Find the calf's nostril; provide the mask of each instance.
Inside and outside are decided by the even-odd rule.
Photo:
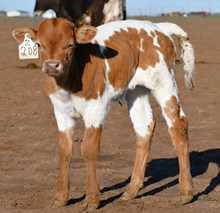
[[[57,63],[55,66],[57,69],[60,65],[60,63]]]
[[[48,63],[48,67],[58,70],[59,70],[61,65],[60,62],[54,61],[52,61]]]
[[[62,73],[62,68],[63,70],[62,63],[58,60],[47,60],[45,61],[44,61],[42,69],[43,72],[49,74],[57,74]]]

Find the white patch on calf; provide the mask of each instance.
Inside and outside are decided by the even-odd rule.
[[[98,97],[98,99],[96,99],[88,100],[86,105],[85,112],[83,117],[85,124],[86,128],[94,127],[95,128],[99,128],[103,123],[104,125],[105,120],[108,110],[109,99],[108,98],[104,93],[102,97]]]
[[[133,77],[130,82],[128,86],[129,89],[135,89],[136,85],[141,85],[151,90],[152,95],[156,98],[160,105],[162,109],[166,106],[166,102],[170,100],[172,96],[175,96],[179,102],[178,95],[178,90],[175,79],[174,72],[168,70],[167,66],[164,60],[163,55],[159,52],[158,52],[160,60],[155,66],[156,67],[148,67],[147,71],[140,68],[137,68],[135,75]],[[163,115],[166,121],[169,128],[172,126],[172,123],[165,113],[163,113]],[[180,115],[181,116],[185,115],[184,114],[183,110],[181,108]],[[135,121],[135,115],[133,115],[134,119]],[[137,128],[135,129],[139,129],[141,128]],[[142,133],[144,132],[142,129]],[[139,134],[142,135],[144,134]]]
[[[160,31],[158,27],[152,23],[148,21],[127,20],[125,20],[127,21],[120,20],[122,21],[119,21],[109,22],[103,25],[97,27],[98,32],[95,37],[94,36],[93,43],[99,42],[98,43],[101,45],[104,43],[102,42],[107,40],[113,35],[117,32],[119,32],[122,30],[123,30],[128,32],[128,28],[132,28],[137,30],[138,31],[143,30],[143,29],[147,32],[149,36],[151,36],[151,32],[156,30]],[[157,38],[154,39],[154,44],[158,46]]]
[[[149,103],[149,92],[146,88],[142,87],[137,87],[132,91],[128,91],[126,97],[128,104],[129,109],[130,117],[132,121],[135,132],[139,135],[143,137],[149,136],[151,132],[150,130],[151,122],[153,122],[153,116],[151,107]]]
[[[68,92],[62,89],[61,89],[50,95],[49,96],[54,107],[54,111],[58,127],[59,131],[64,131],[74,127],[75,125],[75,119],[73,118],[79,117],[79,113],[75,110],[74,104],[70,95]]]
[[[65,131],[70,129],[74,127],[75,125],[75,120],[67,114],[60,111],[56,108],[54,106],[54,112],[57,123],[58,129],[61,132],[65,132]]]
[[[159,43],[158,42],[158,37],[156,36],[154,37],[153,38],[153,42],[154,46],[160,47]]]
[[[144,52],[143,45],[144,38],[143,40],[143,37],[140,41],[140,51],[143,52]]]
[[[106,84],[106,88],[102,96],[100,96],[96,99],[94,99],[86,101],[85,112],[83,115],[84,123],[85,121],[85,126],[88,128],[93,127],[97,128],[101,126],[101,125],[105,123],[106,116],[108,112],[109,106],[110,101],[124,101],[125,98],[124,97],[126,93],[126,91],[122,89],[120,89],[116,91],[112,85],[107,80]]]

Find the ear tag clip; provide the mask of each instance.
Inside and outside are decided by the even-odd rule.
[[[19,59],[34,59],[38,58],[38,45],[32,41],[30,34],[26,33],[24,37],[24,41],[18,46],[19,52]]]

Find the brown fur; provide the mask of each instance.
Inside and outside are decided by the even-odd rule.
[[[68,45],[73,44],[74,44],[74,40],[73,33],[74,27],[68,20],[62,19],[62,23],[60,20],[56,19],[52,19],[52,21],[48,20],[44,22],[39,26],[39,30],[37,34],[37,38],[36,42],[39,43],[41,52],[41,60],[44,61],[51,58],[59,60],[65,64],[71,59],[69,57],[68,59],[63,51],[63,50],[68,48]],[[59,49],[61,47],[64,49]]]
[[[143,51],[140,52],[139,61],[139,67],[143,69],[148,69],[150,67],[155,67],[156,63],[159,63],[159,56],[157,52],[157,46],[154,46],[153,42],[153,38],[150,36],[148,34],[145,30],[142,29],[140,32],[140,38],[143,39],[142,46]]]
[[[176,51],[175,51],[173,42],[171,41],[169,37],[158,31],[155,32],[158,37],[158,42],[160,46],[161,47],[157,49],[163,54],[164,58],[165,61],[169,70],[171,70],[173,68],[175,61],[176,55]]]
[[[189,151],[188,146],[189,148],[188,127],[188,120],[185,116],[181,117],[180,116],[180,107],[176,97],[173,96],[167,103],[165,108],[163,109],[166,114],[172,121],[172,126],[169,130],[169,131],[171,135],[172,141],[177,152],[180,170],[179,183],[180,181],[180,193],[182,196],[182,202],[184,203],[188,201],[188,200],[192,198],[192,185],[193,185],[191,176],[190,172]]]
[[[55,79],[52,77],[47,76],[45,82],[45,90],[48,95],[55,93],[59,88],[60,90],[60,88],[57,84]]]
[[[78,68],[80,73],[83,72],[82,79],[82,86],[83,84],[82,90],[77,93],[78,96],[85,97],[87,100],[92,99],[97,99],[99,94],[101,97],[104,92],[105,88],[104,78],[105,80],[105,74],[104,70],[106,69],[103,59],[103,57],[100,52],[99,47],[97,44],[86,44],[84,45],[79,47],[76,50],[75,54],[79,54],[76,60],[76,63],[79,63],[79,59],[81,64]],[[97,82],[94,84],[90,82],[92,82]]]
[[[144,175],[145,175],[146,165],[148,161],[150,154],[150,149],[152,138],[154,132],[155,126],[155,121],[153,121],[150,126],[149,128],[151,132],[150,132],[149,136],[143,137],[137,134],[136,137],[136,153],[134,167],[131,178],[131,181],[126,191],[123,196],[123,199],[133,199],[136,197],[139,190],[143,185]]]
[[[120,53],[114,57],[109,59],[108,62],[111,69],[111,72],[108,73],[108,77],[110,84],[114,87],[116,91],[120,89],[121,88],[125,88],[132,77],[134,73],[131,71],[135,69],[134,68],[138,66],[138,56],[139,52],[137,44],[138,43],[137,30],[129,28],[129,32],[122,30],[120,32],[116,32],[105,42],[106,46],[116,50]],[[121,63],[123,62],[122,58],[124,58],[128,59],[129,63]],[[132,51],[124,51],[124,50],[128,45],[129,47]],[[128,35],[128,33],[131,38],[129,41],[125,39]],[[120,40],[118,37],[120,34]]]
[[[97,182],[96,169],[96,164],[98,157],[100,145],[100,141],[102,129],[102,127],[98,128],[91,127],[91,128],[86,129],[83,141],[81,145],[81,152],[87,166],[87,178],[86,189],[87,195],[86,197],[87,201],[90,205],[90,207],[94,207],[97,208],[99,204],[100,200],[100,197],[99,186]]]
[[[108,78],[113,87],[117,90],[121,88],[125,88],[133,75],[132,71],[138,67],[146,70],[149,66],[154,67],[159,61],[159,56],[156,51],[157,47],[153,45],[153,39],[144,29],[139,32],[133,28],[128,28],[128,31],[121,30],[120,32],[116,32],[105,42],[106,46],[117,50],[120,54],[113,58],[108,60],[109,65],[111,68],[111,72],[108,73]],[[125,58],[131,63],[118,63],[124,61],[120,58]],[[128,47],[131,51],[123,51]],[[142,44],[142,48],[139,40],[143,39]],[[129,36],[129,40],[125,39]],[[120,34],[120,40],[118,37]],[[140,47],[142,49],[140,52]]]
[[[69,175],[69,168],[71,160],[73,153],[72,134],[71,129],[70,131],[60,132],[59,146],[60,160],[60,164],[59,177],[57,181],[56,191],[55,195],[54,204],[52,205],[57,206],[63,206],[67,203],[70,184]]]

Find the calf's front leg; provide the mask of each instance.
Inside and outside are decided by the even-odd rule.
[[[98,207],[100,202],[100,195],[99,186],[97,181],[96,170],[96,165],[98,157],[100,145],[100,140],[102,129],[102,127],[95,128],[93,127],[89,127],[91,128],[86,128],[85,132],[84,139],[81,145],[81,152],[86,164],[87,172],[86,193],[86,205],[84,206],[88,211],[92,211]]]
[[[69,188],[70,187],[69,170],[71,160],[73,153],[72,130],[67,130],[64,132],[60,132],[59,145],[60,163],[60,167],[59,174],[56,187],[56,191],[53,204],[54,207],[60,207],[65,206],[68,200]]]

